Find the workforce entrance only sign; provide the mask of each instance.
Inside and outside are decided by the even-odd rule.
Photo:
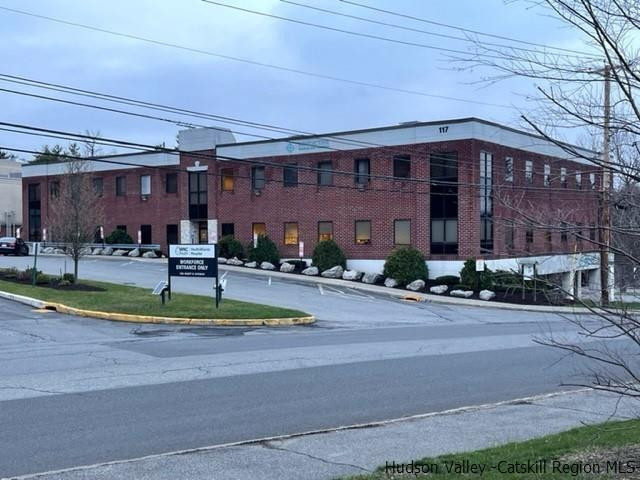
[[[217,278],[218,274],[218,264],[216,256],[216,244],[179,244],[179,245],[169,245],[168,272],[169,277],[192,277]]]

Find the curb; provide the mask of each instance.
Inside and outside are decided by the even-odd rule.
[[[98,311],[80,309],[57,303],[43,301],[29,297],[0,291],[0,298],[6,299],[39,308],[77,316],[115,321],[135,323],[211,326],[260,327],[258,326],[277,327],[304,325],[315,323],[315,316],[297,317],[290,317],[259,319],[210,319],[166,317],[150,316]]]
[[[285,273],[274,270],[264,270],[224,264],[219,264],[218,269],[226,271],[279,278],[294,282],[301,282],[348,287],[354,289],[389,296],[396,299],[447,305],[464,306],[517,311],[525,311],[549,313],[580,314],[592,314],[595,313],[586,307],[530,305],[472,299],[458,298],[386,287],[377,285],[364,284],[360,282],[296,274]],[[131,261],[148,262],[166,262],[167,258],[149,259],[138,257],[114,257],[97,255],[83,257],[87,258],[121,260],[126,258]],[[44,254],[44,256],[59,257],[63,254]]]
[[[277,271],[265,270],[219,264],[218,269],[226,271],[264,276],[269,276],[294,282],[301,282],[348,287],[354,289],[389,296],[401,300],[406,300],[458,306],[464,306],[519,311],[530,311],[552,313],[593,314],[590,309],[582,307],[531,305],[486,301],[475,299],[456,298],[406,290],[339,279],[326,278],[317,276],[294,275]]]

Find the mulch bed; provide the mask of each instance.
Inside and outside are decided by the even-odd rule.
[[[107,291],[103,288],[94,286],[81,283],[73,284],[69,284],[45,283],[43,284],[37,284],[36,287],[49,288],[54,290],[65,291],[75,291],[98,292],[102,292]],[[31,280],[25,281],[19,280],[15,277],[11,276],[0,275],[0,279],[10,282],[25,285],[30,285],[32,284]]]

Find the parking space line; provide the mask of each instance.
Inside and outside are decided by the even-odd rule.
[[[324,292],[323,288],[321,284],[317,284],[317,286],[321,295],[324,295]]]

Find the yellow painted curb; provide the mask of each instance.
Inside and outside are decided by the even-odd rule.
[[[402,298],[403,300],[407,300],[412,301],[419,302],[423,301],[423,297],[417,294],[405,294]]]
[[[149,316],[87,310],[80,309],[56,303],[44,302],[43,308],[49,310],[56,310],[57,312],[85,317],[116,321],[139,323],[164,324],[216,326],[267,326],[272,327],[302,325],[307,325],[315,322],[315,316],[259,319],[211,319],[189,318],[165,317]]]

